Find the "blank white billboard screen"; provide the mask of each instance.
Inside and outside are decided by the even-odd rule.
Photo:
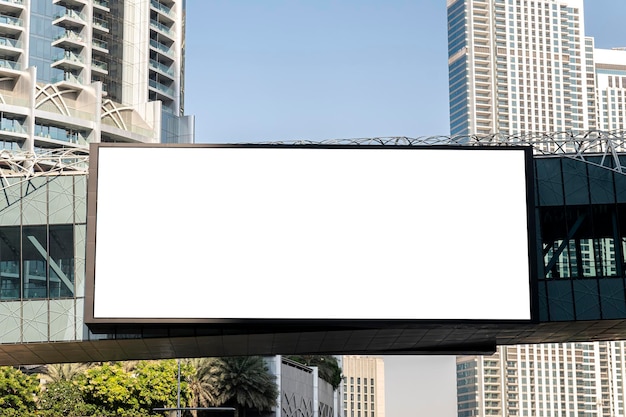
[[[530,320],[528,220],[525,150],[521,149],[447,149],[284,147],[132,147],[100,146],[97,164],[97,200],[93,305],[94,319],[386,319],[445,320]]]

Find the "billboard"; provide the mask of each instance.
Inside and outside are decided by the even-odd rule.
[[[93,144],[91,149],[88,200],[86,323],[192,323],[257,320],[357,320],[532,321],[530,280],[532,264],[532,153],[528,147],[442,147],[279,145],[189,145]]]

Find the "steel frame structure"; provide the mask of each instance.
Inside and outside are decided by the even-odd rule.
[[[535,156],[560,156],[578,160],[616,172],[626,176],[626,161],[620,161],[619,154],[626,156],[626,131],[605,132],[601,131],[588,131],[586,132],[562,132],[534,133],[522,135],[506,135],[502,134],[480,135],[446,136],[398,137],[385,137],[350,139],[336,139],[317,142],[304,140],[283,142],[278,143],[293,144],[372,145],[399,146],[422,146],[445,145],[484,146],[532,146]]]
[[[620,155],[626,156],[626,131],[605,132],[601,131],[589,131],[580,133],[566,132],[536,133],[521,135],[505,135],[501,134],[456,136],[384,137],[345,139],[333,139],[321,141],[300,140],[272,142],[263,142],[267,144],[291,144],[295,146],[305,144],[340,145],[428,146],[439,145],[486,146],[532,146],[535,156],[560,156],[579,160],[626,176],[626,160],[620,160]],[[0,151],[0,190],[4,189],[37,176],[60,175],[86,175],[88,171],[89,153],[88,148],[53,148],[37,153],[4,149]]]

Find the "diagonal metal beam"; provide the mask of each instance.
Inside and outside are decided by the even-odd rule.
[[[586,213],[582,213],[578,218],[568,233],[566,239],[565,238],[554,253],[552,257],[546,266],[544,270],[544,277],[555,265],[563,251],[577,231],[586,217]]]
[[[28,239],[42,256],[43,257],[48,260],[50,266],[61,280],[67,287],[67,288],[72,290],[73,293],[74,287],[73,283],[69,280],[65,274],[54,260],[49,258],[47,251],[45,249],[34,236],[30,235],[31,236],[27,236]]]

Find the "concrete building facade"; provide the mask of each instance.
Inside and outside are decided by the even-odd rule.
[[[0,0],[0,149],[41,153],[52,148],[71,148],[86,149],[88,143],[101,142],[194,142],[193,117],[184,116],[184,8],[181,0],[130,0],[110,2],[105,0]]]
[[[343,387],[343,417],[385,417],[385,389],[384,362],[382,358],[378,357],[354,356],[342,356],[342,367],[344,378]]]
[[[626,54],[622,51],[595,49],[594,39],[585,33],[583,0],[543,0],[531,1],[509,0],[448,0],[450,122],[452,135],[492,134],[496,133],[517,135],[539,132],[553,132],[621,129],[623,121],[618,114],[624,95],[622,77],[626,63]]]
[[[457,404],[459,417],[480,416],[593,416],[609,417],[624,415],[624,396],[623,375],[626,364],[625,352],[626,341],[575,343],[501,346],[493,356],[459,356],[456,361],[457,371]]]
[[[266,358],[270,372],[275,375],[279,393],[275,410],[273,414],[274,417],[341,417],[338,392],[333,389],[332,385],[319,377],[318,368],[306,366],[282,356],[278,355]]]

